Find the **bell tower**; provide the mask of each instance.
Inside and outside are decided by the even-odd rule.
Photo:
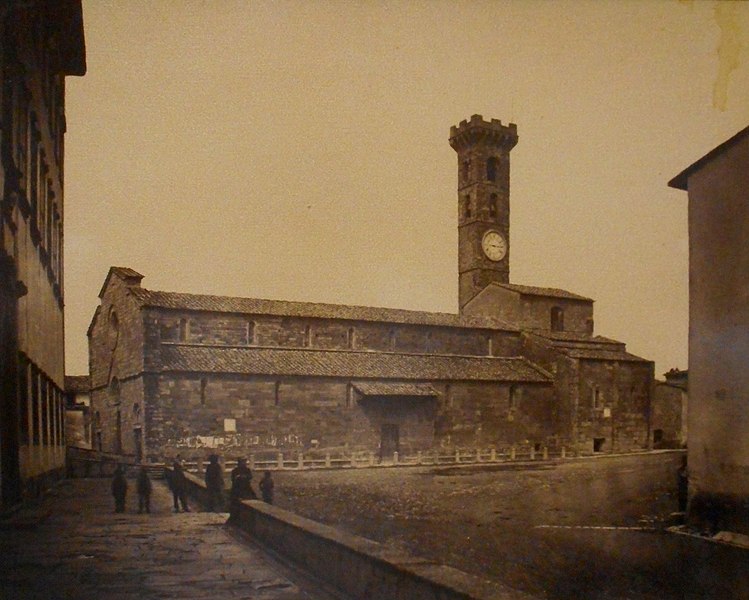
[[[484,121],[482,115],[473,115],[469,121],[461,121],[459,125],[451,127],[449,143],[458,155],[458,220],[459,242],[459,304],[461,311],[467,302],[491,282],[509,283],[509,200],[510,152],[518,141],[517,126],[513,124],[504,125],[498,120]]]

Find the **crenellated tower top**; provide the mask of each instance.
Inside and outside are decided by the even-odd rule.
[[[490,146],[500,147],[507,151],[511,150],[518,142],[517,124],[511,123],[504,125],[499,119],[484,120],[482,115],[474,114],[470,119],[461,121],[459,125],[450,127],[450,146],[458,153],[478,143]]]

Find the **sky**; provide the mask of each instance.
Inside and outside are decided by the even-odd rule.
[[[595,299],[595,333],[627,342],[628,351],[655,361],[658,375],[673,367],[687,368],[688,300],[687,193],[666,187],[671,177],[749,124],[749,3],[662,1],[362,1],[270,2],[139,0],[83,0],[88,73],[67,79],[65,162],[65,245],[66,373],[88,372],[87,331],[109,266],[131,267],[144,275],[143,287],[156,290],[457,312],[457,158],[448,143],[449,128],[474,114],[518,124],[519,143],[511,153],[511,283],[562,288]]]

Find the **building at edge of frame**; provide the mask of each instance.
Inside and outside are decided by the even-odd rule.
[[[3,76],[0,91],[0,182],[2,186],[2,204],[0,208],[0,423],[0,487],[2,507],[12,507],[25,496],[33,496],[64,472],[65,457],[64,422],[64,355],[63,182],[65,115],[65,76],[84,74],[86,69],[81,0],[25,2],[5,1],[0,16],[0,68]]]

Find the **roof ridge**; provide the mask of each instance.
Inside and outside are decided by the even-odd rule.
[[[314,309],[333,311],[370,312],[370,315],[308,315],[314,318],[324,318],[348,320],[384,320],[383,315],[398,315],[415,318],[432,318],[449,320],[449,323],[434,323],[434,325],[457,326],[515,331],[520,329],[499,318],[486,316],[463,315],[459,312],[445,312],[353,304],[339,304],[327,302],[314,302],[302,300],[284,300],[210,294],[197,294],[189,292],[177,292],[139,288],[137,293],[142,305],[148,306],[150,302],[159,307],[159,299],[172,300],[178,304],[183,304],[188,300],[199,301],[204,300],[236,304],[232,307],[217,307],[163,306],[163,308],[178,310],[180,309],[207,312],[230,312],[263,314],[263,310],[284,307],[288,309],[295,308],[310,311]],[[242,303],[255,304],[254,310],[250,310],[240,307]],[[307,315],[292,315],[302,317]]]

